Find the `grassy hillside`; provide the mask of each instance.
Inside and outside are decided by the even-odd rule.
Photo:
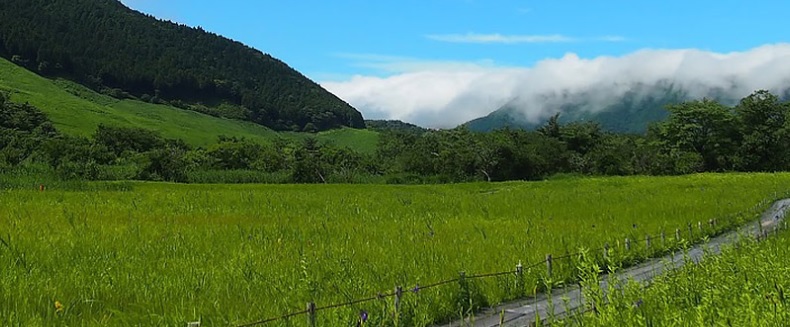
[[[201,320],[206,326],[227,326],[302,310],[310,300],[320,307],[372,296],[401,284],[407,291],[420,284],[419,292],[404,292],[400,317],[403,326],[429,326],[441,319],[457,317],[468,307],[495,303],[529,294],[544,285],[545,265],[525,269],[522,280],[510,275],[468,281],[464,293],[457,282],[428,289],[428,284],[458,277],[460,270],[472,275],[513,269],[519,261],[526,267],[542,261],[548,253],[556,254],[552,277],[556,283],[576,275],[575,262],[560,259],[562,254],[611,244],[610,261],[617,262],[690,241],[686,232],[676,241],[672,230],[712,218],[721,218],[721,227],[755,217],[749,209],[759,202],[784,194],[790,184],[790,174],[710,174],[687,176],[571,179],[529,183],[521,182],[418,186],[364,185],[180,185],[156,183],[127,183],[124,191],[15,190],[0,192],[0,227],[0,277],[0,326],[70,326],[185,326],[187,321]],[[394,325],[390,298],[319,311],[317,326],[354,326],[361,310],[369,313],[369,326]],[[623,252],[622,239],[640,240],[665,230],[670,237],[649,249],[635,241],[632,252]],[[269,326],[303,326],[307,318],[298,315],[291,322],[277,321]]]
[[[318,133],[317,138],[321,141],[327,144],[331,144],[342,147],[348,147],[364,153],[373,153],[376,149],[379,136],[379,133],[371,130],[344,128],[345,129],[331,130]],[[297,137],[302,138],[306,136],[306,134],[300,133],[287,133],[291,137]]]
[[[292,139],[305,137],[312,134],[296,133],[278,133],[270,129],[254,123],[211,116],[170,106],[154,104],[133,100],[120,100],[97,93],[81,85],[65,80],[52,80],[42,77],[8,61],[0,58],[0,90],[9,92],[13,101],[20,102],[27,102],[43,110],[60,130],[66,133],[86,136],[91,134],[100,123],[115,125],[140,127],[158,131],[165,137],[182,139],[190,144],[198,146],[209,144],[216,141],[219,135],[243,137],[262,142],[267,142],[279,136]],[[366,130],[341,129],[323,132],[316,135],[320,140],[342,146],[348,146],[361,151],[373,151],[378,133]]]

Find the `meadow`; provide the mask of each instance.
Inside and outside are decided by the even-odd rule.
[[[666,231],[667,242],[650,249],[654,254],[704,237],[702,233],[673,240],[674,229],[718,217],[716,229],[705,228],[705,233],[714,233],[754,218],[770,201],[787,195],[790,174],[702,174],[677,177],[632,177],[576,178],[547,181],[414,186],[396,185],[189,185],[154,183],[93,184],[87,188],[51,187],[43,192],[31,188],[0,191],[0,326],[50,326],[181,325],[198,320],[209,326],[237,325],[301,310],[311,301],[320,307],[389,292],[397,285],[407,289],[457,277],[462,270],[468,275],[512,270],[520,261],[526,266],[544,260],[546,254],[560,255],[611,244],[614,263],[637,260],[650,254],[641,242],[635,242],[632,255],[621,256],[624,237],[637,240]],[[352,326],[362,310],[368,313],[370,326],[424,326],[466,315],[465,310],[517,298],[547,287],[545,265],[525,270],[522,280],[510,275],[471,281],[461,293],[457,282],[405,295],[396,319],[389,299],[319,311],[318,326]],[[576,264],[560,265],[559,260],[548,284],[560,284],[576,277]],[[304,315],[268,323],[267,326],[307,326]]]
[[[82,85],[62,79],[53,80],[39,76],[0,57],[0,91],[10,93],[12,101],[31,104],[44,111],[58,130],[67,134],[83,136],[91,136],[100,124],[141,128],[159,131],[166,138],[180,139],[194,146],[204,146],[217,142],[220,135],[241,137],[262,143],[268,143],[279,137],[294,140],[302,139],[312,135],[322,142],[351,147],[360,152],[370,153],[374,151],[378,136],[376,131],[345,128],[313,134],[288,132],[277,132],[263,126],[249,122],[216,117],[167,105],[150,103],[129,99],[120,100],[94,91]]]

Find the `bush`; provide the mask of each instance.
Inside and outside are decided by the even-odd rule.
[[[148,165],[140,172],[139,177],[142,179],[147,180],[177,182],[187,182],[187,163],[184,157],[184,150],[168,147],[163,149],[158,149],[148,152]]]

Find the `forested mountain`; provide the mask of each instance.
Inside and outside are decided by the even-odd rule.
[[[667,82],[654,85],[645,85],[637,86],[622,95],[603,102],[588,94],[580,94],[570,95],[560,101],[547,101],[547,103],[555,103],[554,107],[546,106],[543,111],[553,114],[560,113],[559,122],[564,123],[581,122],[585,121],[599,124],[606,131],[622,133],[644,133],[650,124],[664,120],[670,113],[665,109],[669,105],[700,98],[680,88]],[[525,119],[523,113],[532,110],[519,99],[515,99],[486,116],[475,119],[464,124],[473,131],[490,131],[505,127],[533,130],[545,123],[549,116],[539,121],[532,121]],[[735,105],[744,94],[734,94],[726,90],[711,88],[705,92],[705,97],[715,100],[727,105]],[[787,99],[786,92],[780,98]]]
[[[660,97],[652,97],[644,99],[637,99],[625,97],[610,105],[593,112],[583,110],[574,104],[568,104],[560,107],[556,112],[560,114],[560,120],[564,123],[587,121],[598,123],[606,130],[614,132],[629,133],[641,133],[645,131],[650,123],[656,122],[666,118],[668,113],[665,108],[666,105],[681,102],[687,99],[676,95],[667,95]],[[517,104],[509,103],[488,115],[471,121],[467,123],[468,127],[475,131],[491,131],[502,127],[521,128],[531,130],[541,126],[545,121],[533,122],[522,118],[521,109]]]
[[[364,128],[365,124],[361,114],[349,105],[276,58],[236,42],[204,30],[157,19],[130,9],[116,0],[1,0],[0,5],[0,55],[43,75],[67,77],[114,97],[134,97],[153,102],[167,102],[173,105],[219,116],[252,121],[279,130],[324,130],[344,126]]]

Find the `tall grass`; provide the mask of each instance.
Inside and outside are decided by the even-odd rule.
[[[617,242],[625,237],[657,233],[746,210],[787,190],[790,174],[709,174],[681,177],[642,177],[571,179],[555,181],[417,186],[369,185],[183,185],[156,183],[133,183],[131,190],[71,191],[0,190],[0,268],[0,325],[179,325],[200,319],[205,325],[230,325],[302,310],[310,300],[321,306],[371,296],[400,285],[408,289],[440,280],[456,278],[461,270],[470,275],[512,269],[520,261],[526,265],[541,261],[549,253],[557,255]],[[498,303],[533,291],[542,281],[545,268],[528,270],[520,283],[511,276],[471,281],[464,290],[457,283],[405,295],[400,323],[409,326],[422,326],[457,317],[470,307]],[[346,326],[353,323],[361,310],[369,312],[370,324],[393,325],[391,302],[383,300],[343,308],[320,311],[318,317],[321,326]],[[576,272],[558,266],[553,279],[564,281]],[[306,325],[304,316],[272,325]]]
[[[699,265],[691,264],[658,279],[647,286],[635,283],[624,284],[623,291],[612,291],[607,304],[599,307],[597,314],[588,314],[556,324],[595,326],[785,326],[790,324],[790,259],[790,232],[785,230],[778,236],[759,243],[751,238],[745,238],[737,248],[731,247],[724,250],[722,255],[708,257]]]

